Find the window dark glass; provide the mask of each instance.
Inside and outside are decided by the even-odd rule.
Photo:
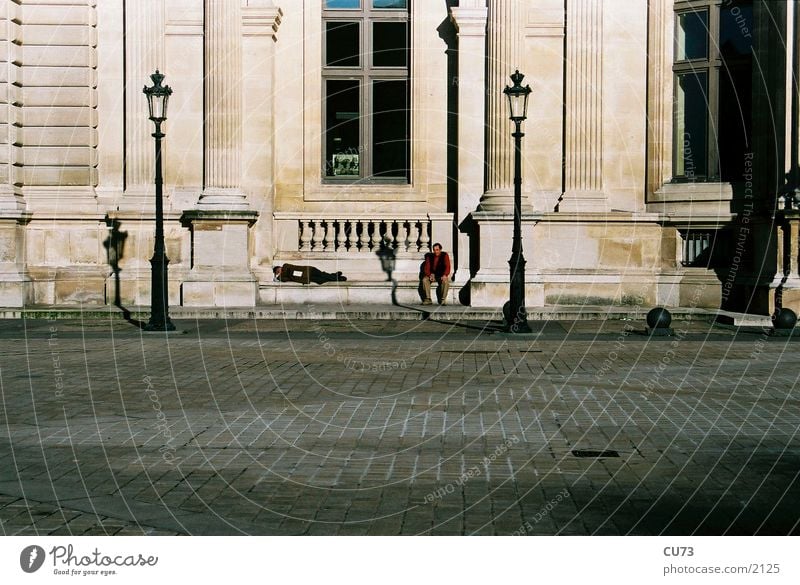
[[[358,22],[340,22],[335,21],[326,23],[326,65],[340,67],[358,67],[360,63],[360,26]]]
[[[721,10],[720,25],[720,38],[719,45],[721,55],[725,57],[747,57],[751,55],[753,43],[753,9],[751,5],[743,4],[744,5],[723,6]]]
[[[740,181],[748,166],[746,162],[751,150],[752,123],[753,61],[752,53],[754,27],[753,0],[676,0],[676,50],[674,67],[674,161],[673,176],[675,181]]]
[[[403,22],[373,22],[373,66],[378,67],[407,67],[408,44],[407,35],[407,24]]]
[[[703,73],[686,73],[678,76],[678,85],[675,106],[675,136],[678,147],[676,154],[675,166],[676,174],[691,180],[707,175],[706,161],[708,121],[708,104],[707,75]]]
[[[377,176],[401,178],[406,177],[408,166],[408,120],[409,116],[407,100],[408,90],[408,82],[404,80],[379,80],[373,82],[373,127],[372,131],[374,159],[373,164],[373,174]]]
[[[410,62],[408,1],[402,0],[362,0],[358,2],[326,0],[323,4],[323,24],[324,40],[322,76],[324,104],[322,175],[326,182],[347,182],[364,181],[396,183],[410,181]]]
[[[676,61],[699,59],[705,59],[708,55],[708,40],[709,34],[708,11],[701,11],[697,12],[686,12],[677,15],[677,42]]]
[[[326,176],[333,177],[358,177],[360,173],[360,144],[361,94],[358,80],[327,80],[325,92],[326,126],[325,130],[327,159],[326,164]]]

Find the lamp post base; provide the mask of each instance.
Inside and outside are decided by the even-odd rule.
[[[160,322],[152,320],[143,327],[143,331],[150,332],[164,332],[175,331],[176,329],[175,325],[170,321],[160,321]]]
[[[506,328],[506,332],[516,334],[533,333],[526,319],[525,321],[520,321],[513,323],[509,324]]]

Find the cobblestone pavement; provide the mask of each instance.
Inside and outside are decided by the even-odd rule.
[[[5,321],[0,328],[0,524],[2,534],[381,534],[784,534],[800,532],[800,439],[798,338],[772,338],[757,330],[730,330],[699,321],[675,323],[676,337],[651,339],[637,331],[645,325],[623,321],[533,323],[534,335],[519,338],[495,332],[482,323],[213,321],[180,323],[178,334],[145,334],[124,322],[96,321]]]

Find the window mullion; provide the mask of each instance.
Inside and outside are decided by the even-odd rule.
[[[362,62],[363,72],[361,84],[362,84],[361,105],[362,109],[361,148],[361,152],[364,163],[362,167],[361,179],[372,177],[373,172],[372,169],[372,154],[369,139],[371,128],[371,112],[369,100],[369,85],[370,73],[372,65],[372,57],[371,34],[370,30],[372,21],[369,11],[369,0],[363,0],[364,17],[362,23],[362,41],[363,53]]]
[[[710,6],[709,34],[710,38],[709,48],[708,103],[709,116],[708,163],[708,179],[719,180],[720,175],[719,148],[719,126],[721,122],[719,118],[719,90],[721,65],[719,41],[720,37],[720,1],[713,0]]]

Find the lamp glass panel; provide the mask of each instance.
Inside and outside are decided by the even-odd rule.
[[[524,119],[525,116],[526,104],[527,99],[524,93],[509,93],[508,96],[510,112],[510,117],[513,119]]]
[[[147,96],[150,115],[151,118],[158,119],[165,119],[166,117],[167,96],[164,94],[148,94]]]

